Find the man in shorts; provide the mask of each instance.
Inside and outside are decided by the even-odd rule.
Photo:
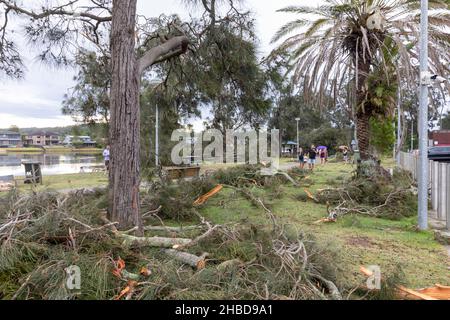
[[[309,160],[308,161],[309,168],[312,172],[314,170],[315,166],[317,153],[317,149],[316,149],[315,145],[312,145],[308,153]]]

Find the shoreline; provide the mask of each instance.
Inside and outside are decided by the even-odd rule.
[[[95,148],[87,148],[83,149],[69,148],[53,148],[49,149],[33,148],[8,148],[4,149],[0,149],[0,154],[67,154],[71,153],[76,154],[101,154],[103,149]]]

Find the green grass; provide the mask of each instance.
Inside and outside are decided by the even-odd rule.
[[[327,216],[326,206],[320,205],[310,201],[304,202],[297,200],[294,196],[304,193],[303,189],[284,184],[277,193],[278,197],[273,196],[274,190],[262,190],[253,189],[269,206],[279,219],[285,223],[294,225],[309,233],[313,234],[322,245],[335,247],[339,254],[339,259],[335,262],[340,274],[340,282],[347,287],[355,287],[364,283],[364,278],[359,271],[359,267],[363,265],[379,265],[382,271],[388,275],[400,266],[405,274],[406,284],[414,289],[433,285],[437,283],[450,285],[449,260],[444,247],[435,241],[432,232],[417,232],[415,228],[416,224],[416,217],[404,219],[397,221],[361,216],[347,216],[339,219],[338,223],[328,224],[313,224],[318,220]],[[265,214],[258,208],[252,205],[239,194],[232,190],[226,189],[217,196],[211,199],[201,210],[202,214],[216,223],[222,224],[226,223],[244,221],[259,225],[268,223]],[[338,181],[342,182],[351,177],[352,166],[343,164],[328,164],[324,166],[318,166],[316,171],[310,177],[314,184],[307,189],[313,193],[322,188],[329,187],[327,182]]]
[[[397,221],[354,215],[340,218],[337,223],[327,224],[313,223],[327,215],[326,206],[309,201],[305,202],[298,200],[298,195],[304,195],[304,188],[295,187],[288,184],[267,189],[253,188],[252,192],[263,200],[282,223],[293,225],[315,237],[321,246],[328,246],[338,252],[338,257],[333,263],[339,274],[339,285],[349,289],[364,284],[365,278],[358,272],[361,265],[380,265],[383,274],[388,275],[400,266],[405,275],[406,284],[412,288],[421,288],[437,284],[450,285],[449,259],[444,247],[436,242],[431,232],[416,232],[416,217],[402,219]],[[254,206],[238,192],[226,188],[217,195],[213,197],[199,210],[207,218],[218,224],[246,222],[262,228],[270,224],[265,213],[259,208]],[[107,186],[107,177],[104,173],[62,175],[44,177],[44,184],[37,189],[62,190],[90,187]],[[341,163],[331,163],[324,166],[317,166],[316,171],[308,176],[312,183],[307,189],[314,193],[323,188],[332,187],[337,183],[343,183],[352,176],[353,166]],[[30,186],[20,185],[20,191],[32,190]],[[214,165],[207,169],[218,169]]]
[[[56,191],[84,188],[89,188],[106,186],[108,182],[108,177],[103,173],[87,173],[83,174],[68,174],[64,175],[44,176],[43,179],[43,184],[36,186],[37,190],[58,190]],[[33,191],[33,186],[24,184],[23,181],[18,180],[19,191]]]
[[[9,153],[42,153],[43,151],[43,149],[39,148],[6,148],[5,150]]]

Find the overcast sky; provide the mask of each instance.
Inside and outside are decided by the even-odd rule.
[[[34,127],[65,126],[73,123],[71,119],[61,115],[61,103],[64,95],[73,84],[72,79],[75,73],[73,69],[55,70],[34,61],[35,56],[31,52],[24,55],[28,70],[23,81],[0,78],[0,128],[9,128],[12,124],[21,127]],[[243,6],[251,10],[256,18],[257,32],[260,39],[260,53],[262,57],[270,51],[270,40],[277,29],[292,17],[281,13],[276,13],[277,9],[290,5],[313,4],[319,4],[319,0],[279,0],[275,1],[263,0],[245,0]],[[150,1],[146,0],[139,0],[139,13],[148,17],[157,16],[163,13],[168,14],[176,13],[186,18],[189,14],[189,10],[183,5],[181,0]]]

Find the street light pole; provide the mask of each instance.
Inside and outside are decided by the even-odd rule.
[[[302,119],[298,118],[295,118],[297,125],[297,156],[298,156],[300,148],[299,141],[299,121]]]
[[[418,196],[419,200],[418,209],[418,226],[420,230],[426,230],[428,227],[428,182],[429,178],[428,155],[428,83],[427,78],[429,77],[428,70],[428,0],[421,0],[421,23],[420,56],[420,92],[419,123],[419,139],[420,159]]]
[[[159,108],[157,103],[156,103],[155,122],[155,163],[157,168],[158,168],[160,163],[159,158]]]
[[[396,160],[398,167],[400,164],[400,154],[401,150],[400,150],[402,142],[402,136],[401,109],[401,94],[400,83],[398,89],[398,94],[397,103],[398,113],[397,118],[398,116],[397,123],[397,144],[395,150],[395,154]]]

